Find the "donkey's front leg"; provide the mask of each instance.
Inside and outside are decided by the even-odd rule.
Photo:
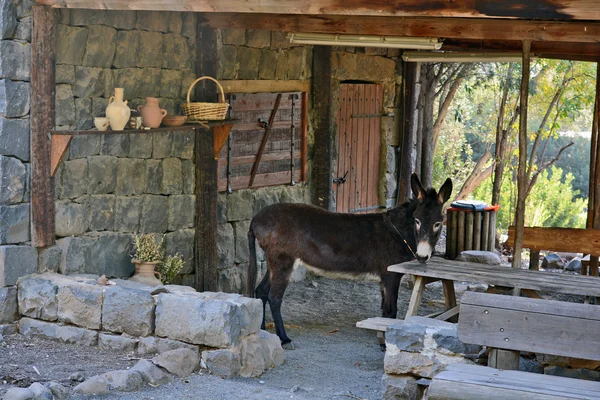
[[[271,289],[269,293],[268,299],[273,318],[274,324],[276,329],[276,333],[280,338],[282,346],[286,349],[293,349],[292,340],[287,336],[281,314],[281,307],[282,299],[293,271],[294,258],[280,254],[278,257],[268,260],[270,271]]]
[[[387,272],[382,275],[381,280],[381,285],[383,289],[383,296],[382,301],[383,305],[382,316],[388,318],[396,318],[397,314],[397,307],[398,293],[401,279],[403,275],[401,274],[391,272]]]

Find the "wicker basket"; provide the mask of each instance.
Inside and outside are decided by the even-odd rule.
[[[225,102],[225,98],[223,88],[217,80],[208,76],[203,76],[194,81],[189,88],[187,95],[187,102],[181,105],[184,114],[188,117],[188,121],[206,121],[225,120],[229,106],[229,104]],[[205,79],[211,80],[217,84],[221,94],[222,103],[196,102],[190,102],[190,97],[192,90],[197,83]]]

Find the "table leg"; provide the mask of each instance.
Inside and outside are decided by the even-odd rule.
[[[455,290],[454,285],[454,281],[450,280],[442,280],[444,294],[446,310],[450,310],[456,307],[457,305]],[[449,322],[457,322],[458,320],[457,316],[455,315],[448,319]]]
[[[411,296],[408,308],[406,315],[406,318],[417,315],[420,307],[420,305],[425,287],[425,278],[421,276],[416,276],[415,282],[413,290]]]

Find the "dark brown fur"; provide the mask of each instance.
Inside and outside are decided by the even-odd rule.
[[[442,221],[442,205],[449,198],[452,188],[451,180],[447,180],[438,193],[433,189],[424,190],[417,177],[413,174],[411,185],[416,198],[394,209],[378,214],[349,214],[333,213],[313,206],[301,204],[277,204],[264,208],[253,218],[248,234],[250,253],[250,263],[248,275],[248,295],[252,297],[256,281],[256,257],[255,238],[265,252],[268,270],[255,292],[256,296],[263,300],[264,309],[269,301],[277,333],[283,344],[291,342],[285,332],[280,311],[281,302],[292,272],[295,259],[300,259],[306,264],[325,271],[347,273],[356,275],[370,273],[381,277],[383,317],[395,318],[397,313],[397,298],[401,274],[387,272],[388,265],[409,261],[415,258],[403,239],[404,238],[415,253],[419,241],[427,240],[433,249],[442,229],[433,232],[433,226]],[[415,217],[420,221],[420,229],[415,226]],[[426,261],[430,254],[419,261]]]

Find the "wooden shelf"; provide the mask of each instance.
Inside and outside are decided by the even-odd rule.
[[[207,126],[213,129],[215,139],[214,142],[214,158],[217,160],[222,147],[226,142],[233,125],[237,120],[233,120],[214,121],[206,122],[202,124],[187,124],[177,127],[163,127],[159,128],[135,130],[136,129],[126,129],[117,131],[113,130],[100,131],[96,130],[54,130],[50,132],[51,138],[51,176],[54,176],[68,149],[70,143],[73,137],[82,135],[131,134],[143,134],[167,132],[186,132]]]

